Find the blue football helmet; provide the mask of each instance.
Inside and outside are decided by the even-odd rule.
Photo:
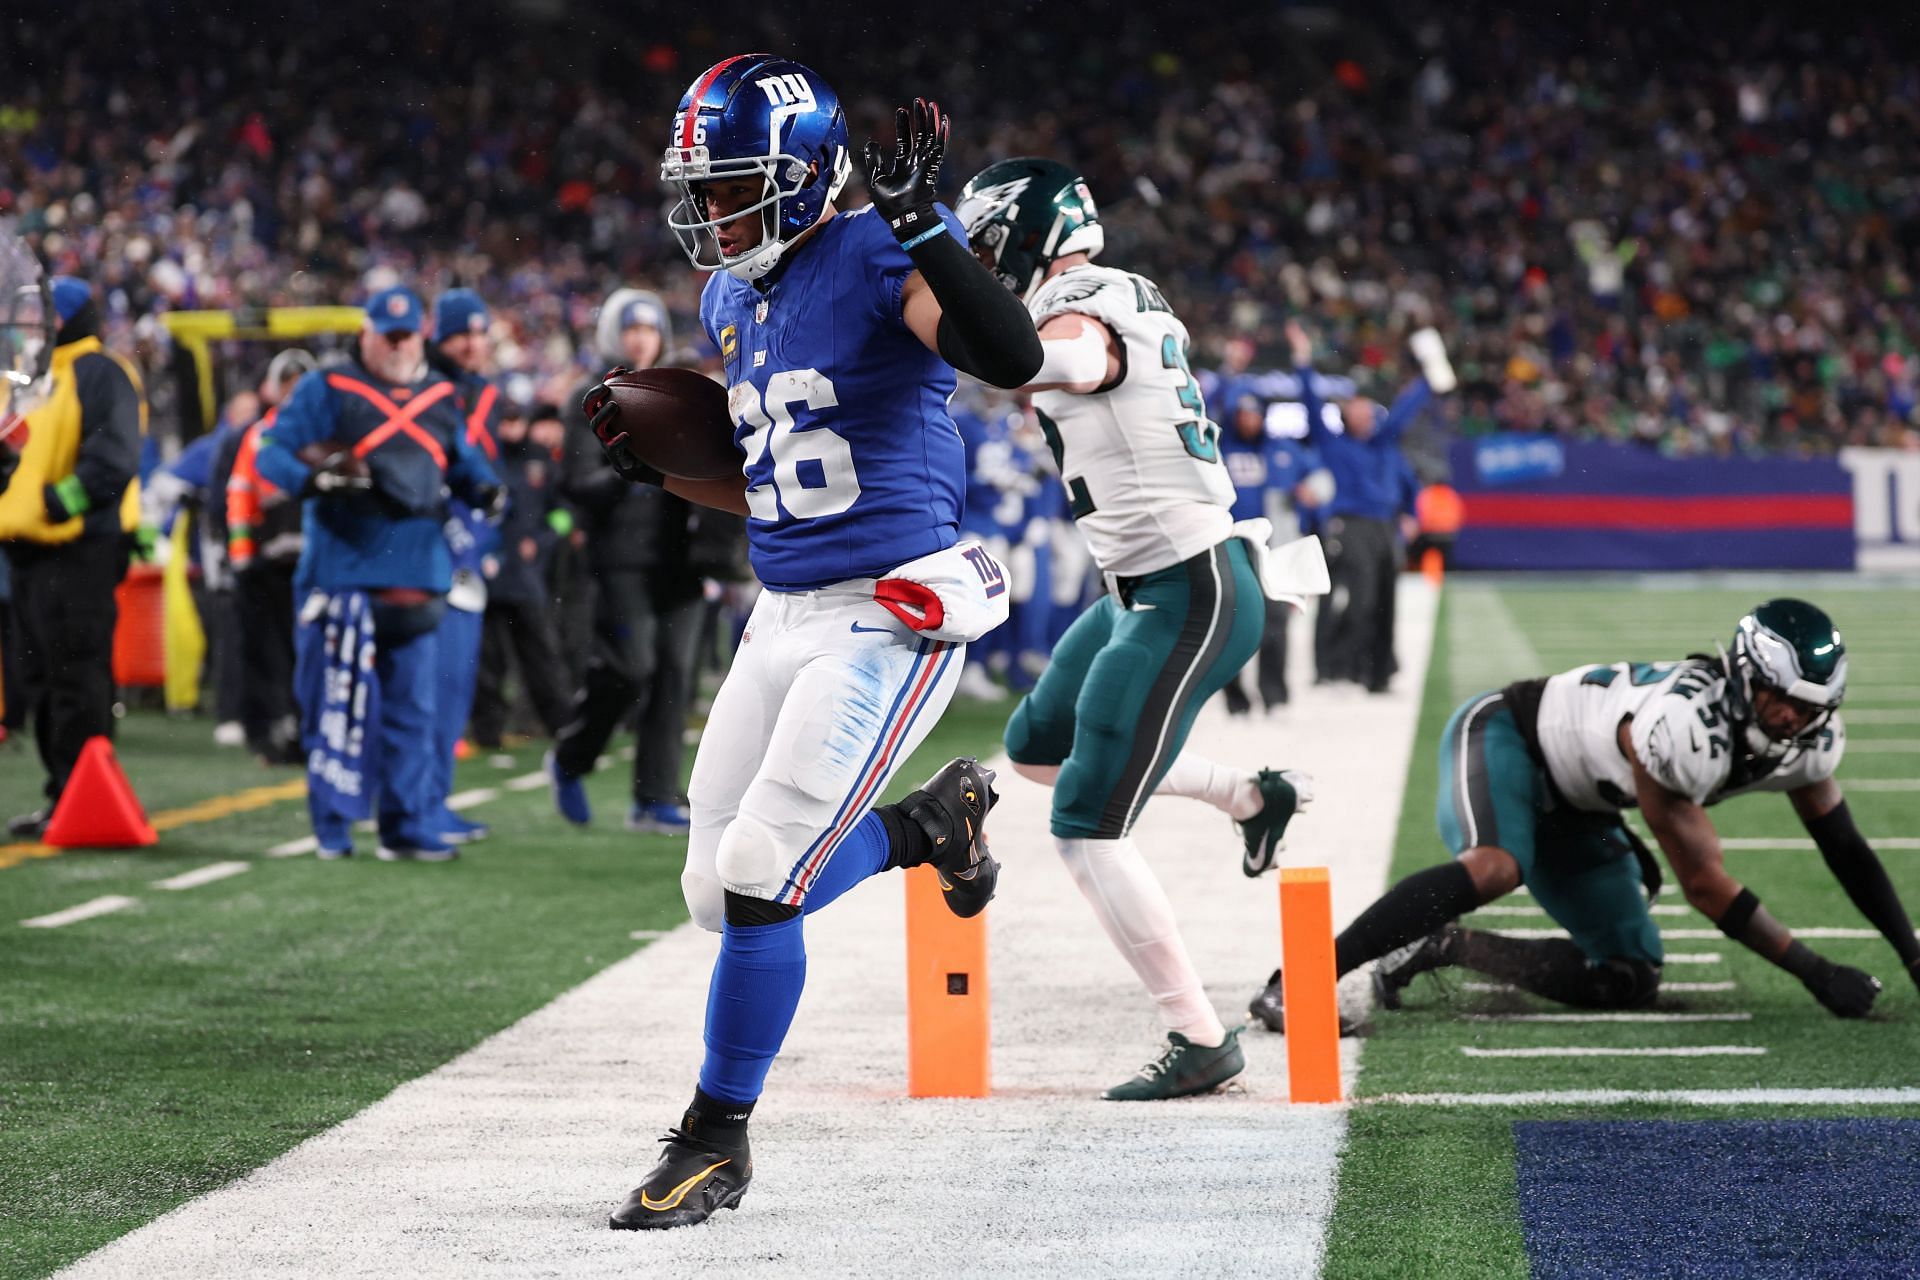
[[[768,54],[743,54],[725,60],[702,72],[679,102],[661,170],[662,179],[682,196],[668,221],[696,270],[723,270],[750,281],[771,271],[794,241],[817,224],[852,172],[846,122],[836,94],[818,75],[800,64]],[[700,183],[756,175],[765,183],[763,198],[727,220],[710,218]],[[721,222],[758,214],[764,234],[756,246],[732,258],[724,254],[714,233]]]

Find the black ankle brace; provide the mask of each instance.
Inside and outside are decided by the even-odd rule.
[[[933,850],[931,841],[922,827],[903,811],[904,802],[877,806],[872,810],[880,819],[886,831],[889,845],[887,869],[906,868],[925,864],[932,860]]]

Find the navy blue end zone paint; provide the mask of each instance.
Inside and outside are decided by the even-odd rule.
[[[1532,1275],[1538,1277],[1811,1278],[1920,1277],[1920,1120],[1842,1119],[1838,1120],[1699,1122],[1521,1122],[1514,1125],[1520,1214]]]

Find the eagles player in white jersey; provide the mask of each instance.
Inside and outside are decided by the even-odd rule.
[[[1820,1003],[1839,1017],[1864,1017],[1882,988],[1873,976],[1818,955],[1769,914],[1754,891],[1729,875],[1707,807],[1750,792],[1784,792],[1850,900],[1890,942],[1909,975],[1920,985],[1920,942],[1883,866],[1852,820],[1835,775],[1846,741],[1838,711],[1848,678],[1844,642],[1825,612],[1803,601],[1776,598],[1739,620],[1729,652],[1675,662],[1592,665],[1481,695],[1456,710],[1442,738],[1437,820],[1455,860],[1406,877],[1337,938],[1337,967],[1342,974],[1403,947],[1373,970],[1373,990],[1383,1006],[1398,1007],[1401,989],[1418,973],[1452,964],[1473,969],[1558,1002],[1585,1008],[1627,1008],[1648,1004],[1657,992],[1664,956],[1648,907],[1660,868],[1622,822],[1622,810],[1638,805],[1690,904],[1731,937],[1799,978]],[[1452,925],[1451,920],[1524,885],[1572,939],[1521,939]],[[1277,976],[1252,1004],[1252,1014],[1278,1031],[1283,1017]]]
[[[1167,1049],[1134,1077],[1104,1093],[1109,1100],[1160,1100],[1214,1089],[1244,1069],[1243,1053],[1205,995],[1164,891],[1128,834],[1149,794],[1179,794],[1209,801],[1239,822],[1250,876],[1271,866],[1287,821],[1310,796],[1304,774],[1230,769],[1180,752],[1197,711],[1256,651],[1264,622],[1262,590],[1248,542],[1236,534],[1229,510],[1235,496],[1188,362],[1188,332],[1147,278],[1091,263],[1105,242],[1092,198],[1080,176],[1052,160],[1022,158],[996,162],[969,181],[955,209],[978,256],[1029,306],[1046,358],[1029,391],[1069,496],[1073,514],[1109,584],[1109,593],[1076,620],[1057,646],[1047,669],[1009,721],[1005,745],[1018,773],[1054,787],[1051,825],[1058,850],[1107,932],[1154,998],[1168,1032]]]

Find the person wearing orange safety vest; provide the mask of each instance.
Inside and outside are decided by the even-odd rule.
[[[257,389],[266,414],[233,441],[231,457],[223,456],[215,471],[224,478],[228,558],[234,572],[234,601],[240,636],[241,686],[240,718],[249,750],[268,764],[294,763],[302,759],[298,746],[298,710],[293,697],[294,630],[294,577],[302,546],[301,504],[260,474],[257,459],[260,440],[300,377],[317,367],[312,354],[293,347],[275,355]]]
[[[456,855],[437,827],[444,796],[435,793],[434,739],[436,639],[453,570],[444,529],[449,491],[482,511],[497,511],[506,495],[483,451],[470,443],[458,388],[425,361],[424,306],[410,289],[395,287],[372,296],[354,360],[304,376],[260,440],[256,466],[267,481],[304,499],[304,545],[295,584],[299,610],[297,676],[308,765],[309,807],[322,857],[351,855],[351,824],[378,794],[379,856],[389,860],[447,861]]]
[[[17,656],[21,686],[31,704],[28,717],[46,774],[46,806],[9,822],[9,834],[33,839],[42,833],[87,740],[114,732],[113,640],[118,614],[114,591],[125,574],[139,506],[137,471],[148,406],[133,365],[103,347],[92,287],[74,277],[53,277],[48,290],[56,319],[47,398],[25,415],[24,430],[10,433],[19,453],[0,492],[0,541],[8,557],[21,644]]]

